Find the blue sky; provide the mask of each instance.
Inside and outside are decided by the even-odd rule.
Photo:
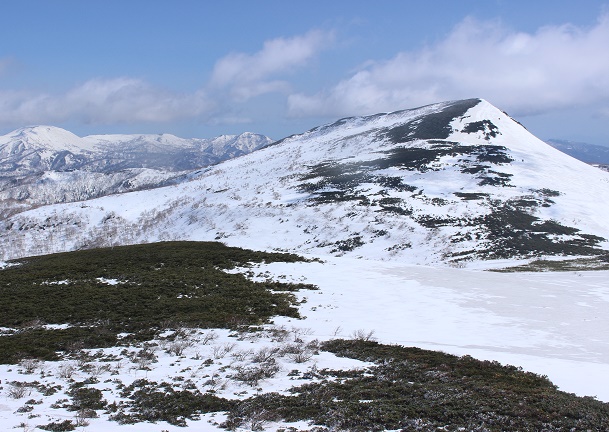
[[[405,109],[445,100],[481,97],[506,111],[542,139],[561,138],[609,146],[609,2],[584,0],[573,1],[463,0],[411,1],[401,0],[265,1],[57,0],[3,0],[0,5],[0,134],[28,125],[47,124],[63,127],[81,136],[96,133],[171,133],[184,137],[206,137],[252,131],[278,139],[342,117]]]

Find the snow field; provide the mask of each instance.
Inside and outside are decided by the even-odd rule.
[[[306,316],[301,324],[312,329],[316,337],[323,339],[335,337],[336,329],[341,329],[337,336],[346,337],[360,329],[371,331],[380,342],[431,349],[519,366],[529,371],[548,376],[561,390],[583,396],[594,396],[603,401],[609,401],[609,340],[605,329],[609,329],[609,272],[513,273],[496,273],[472,270],[403,265],[398,263],[323,257],[324,263],[276,264],[264,265],[259,268],[274,275],[289,274],[321,287],[319,291],[298,293],[308,299],[301,309],[301,314]],[[289,320],[277,319],[277,323],[292,324]]]

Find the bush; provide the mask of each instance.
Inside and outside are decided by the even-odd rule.
[[[71,411],[96,410],[100,410],[105,409],[107,403],[103,398],[103,394],[101,390],[94,388],[84,387],[84,383],[74,383],[71,387],[71,389],[67,391],[67,395],[72,397],[72,404],[66,408]]]
[[[232,408],[233,403],[225,399],[208,394],[203,394],[198,391],[178,390],[173,389],[170,384],[164,383],[159,384],[142,379],[136,381],[121,392],[121,396],[130,400],[127,402],[123,402],[117,406],[109,407],[115,412],[110,418],[122,424],[128,424],[146,421],[150,422],[165,421],[173,425],[186,426],[186,419],[197,419],[199,414],[211,412],[225,411]]]
[[[70,420],[66,420],[59,422],[52,422],[46,425],[38,426],[38,428],[48,431],[55,432],[64,432],[73,431],[76,429],[76,425]]]

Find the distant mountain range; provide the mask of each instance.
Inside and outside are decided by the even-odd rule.
[[[29,174],[42,171],[64,171],[83,170],[95,172],[113,172],[124,169],[145,168],[172,171],[180,171],[191,170],[210,165],[248,153],[272,142],[271,138],[248,132],[238,135],[225,135],[210,139],[193,138],[189,139],[180,138],[170,134],[108,135],[92,135],[81,138],[63,129],[50,126],[38,126],[19,129],[0,137],[0,172],[4,175]]]
[[[265,139],[247,149],[261,148],[241,157],[230,159],[171,181],[172,185],[77,202],[44,206],[8,216],[0,224],[0,239],[6,246],[3,258],[104,246],[174,240],[220,240],[228,244],[261,249],[350,256],[422,264],[464,265],[481,260],[500,260],[549,256],[594,257],[605,259],[609,227],[606,222],[609,206],[609,174],[566,155],[531,135],[520,124],[484,100],[470,99],[442,103],[391,113],[348,118],[272,143]],[[72,156],[34,158],[37,163],[47,162],[48,166],[96,166],[99,171],[124,165],[139,150],[138,138],[129,138],[122,147],[130,149],[120,158],[86,162],[79,159],[79,153],[68,148]],[[163,136],[143,146],[150,155],[163,142]],[[89,144],[86,151],[92,151],[101,144]]]
[[[66,130],[50,126],[38,126],[19,129],[0,137],[0,199],[4,204],[0,212],[0,218],[40,205],[84,200],[106,195],[163,186],[181,181],[195,170],[249,153],[272,142],[268,137],[248,132],[238,135],[225,135],[210,139],[183,139],[170,134],[150,135],[94,135],[81,138]]]
[[[552,139],[545,141],[553,147],[573,157],[590,164],[609,165],[609,147],[565,140]]]

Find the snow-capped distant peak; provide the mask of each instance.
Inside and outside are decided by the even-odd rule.
[[[5,217],[37,206],[61,202],[69,202],[133,190],[154,188],[187,180],[191,177],[187,173],[236,157],[247,154],[269,143],[270,139],[262,135],[248,133],[209,139],[195,138],[184,139],[171,134],[127,134],[78,136],[66,130],[51,126],[32,126],[22,128],[0,137],[0,203],[0,221]]]
[[[270,138],[249,132],[238,135],[225,135],[212,139],[196,138],[181,138],[171,134],[123,134],[89,135],[82,138],[66,130],[52,126],[33,126],[22,128],[0,137],[0,171],[15,172],[21,175],[49,170],[67,170],[82,169],[106,172],[129,168],[146,168],[179,171],[196,169],[251,152],[271,142]]]
[[[75,151],[79,152],[88,148],[87,141],[71,132],[61,128],[52,126],[40,125],[21,128],[14,131],[6,135],[0,137],[0,145],[7,144],[11,142],[19,142],[27,147],[31,149],[42,149],[59,151],[64,150]]]

